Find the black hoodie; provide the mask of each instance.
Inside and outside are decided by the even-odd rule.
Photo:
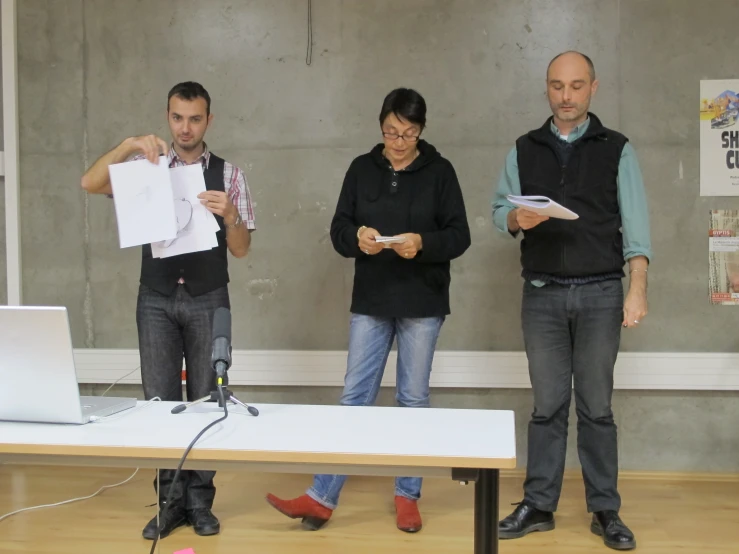
[[[384,145],[378,144],[368,153],[355,159],[347,171],[332,222],[330,234],[335,250],[343,256],[356,259],[351,312],[370,316],[412,318],[445,316],[449,314],[450,261],[462,255],[470,245],[470,234],[463,197],[453,166],[431,145],[421,139],[418,144],[419,155],[406,169],[396,172],[382,153]],[[357,231],[362,226],[376,229],[381,235],[390,236],[406,233],[416,233],[422,236],[422,249],[413,260],[402,258],[391,248],[374,255],[366,255],[358,247]]]

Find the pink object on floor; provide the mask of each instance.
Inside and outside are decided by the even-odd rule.
[[[172,554],[196,554],[194,550],[195,549],[189,548],[185,550],[183,550],[177,551]]]

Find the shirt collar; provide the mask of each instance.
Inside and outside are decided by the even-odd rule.
[[[572,142],[578,139],[584,135],[588,128],[590,123],[590,118],[588,117],[585,121],[573,129],[566,138],[567,142]],[[557,126],[555,125],[553,119],[550,124],[550,129],[553,134],[558,138],[564,140],[563,136]]]
[[[209,164],[210,158],[210,152],[208,148],[207,143],[203,143],[204,147],[203,153],[199,157],[194,163],[199,162],[203,165],[204,169],[207,169]],[[186,165],[186,162],[179,157],[174,148],[174,143],[172,143],[170,149],[168,157],[170,164],[175,163]]]

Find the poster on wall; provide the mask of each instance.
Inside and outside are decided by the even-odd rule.
[[[739,196],[739,80],[702,80],[700,86],[700,196]]]
[[[709,293],[711,304],[720,305],[739,305],[739,210],[711,210],[710,214],[709,235]]]

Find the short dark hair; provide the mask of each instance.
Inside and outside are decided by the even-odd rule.
[[[191,101],[199,98],[203,98],[206,100],[207,108],[207,115],[210,115],[211,99],[209,94],[205,88],[199,83],[191,81],[187,81],[178,84],[173,87],[168,94],[167,107],[169,112],[169,103],[172,97],[176,96],[184,100]]]
[[[591,80],[591,82],[595,81],[596,74],[595,73],[594,63],[590,57],[578,51],[571,50],[569,51],[563,52],[554,57],[550,62],[547,68],[547,78],[551,66],[557,59],[566,54],[572,53],[576,54],[580,56],[585,60],[587,64],[589,69],[589,73]]]
[[[422,131],[425,127],[426,123],[426,104],[424,99],[416,90],[405,88],[398,88],[389,93],[386,97],[383,103],[379,118],[381,126],[389,114],[393,114],[412,123],[420,126]]]

